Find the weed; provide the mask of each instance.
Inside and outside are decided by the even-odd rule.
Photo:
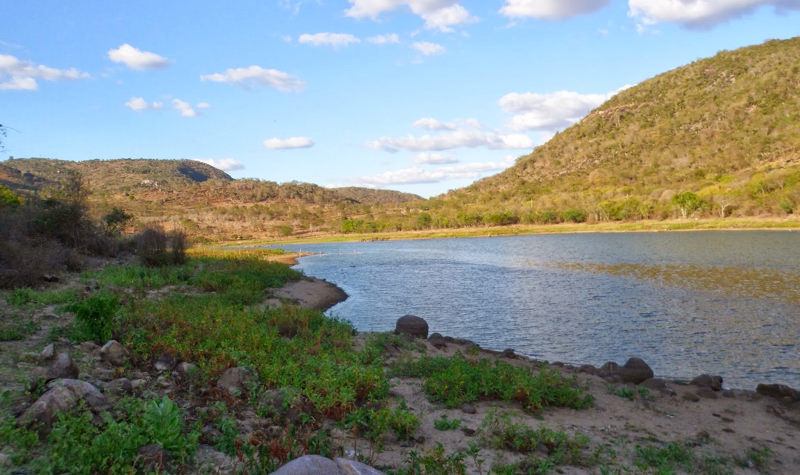
[[[442,414],[440,418],[434,421],[434,426],[436,429],[441,431],[454,430],[458,429],[461,423],[461,419],[448,419],[447,414]]]
[[[466,474],[466,465],[464,462],[468,454],[460,450],[449,454],[445,454],[445,449],[439,442],[435,447],[428,449],[421,455],[414,451],[410,452],[404,463],[404,467],[400,468],[396,473],[400,475],[424,474],[429,475],[440,475]]]
[[[745,455],[746,459],[738,459],[737,462],[741,467],[754,467],[760,471],[765,470],[769,464],[770,459],[772,452],[769,447],[764,446],[760,449],[752,448],[747,451]]]
[[[115,316],[120,307],[119,298],[111,292],[103,291],[91,295],[85,299],[68,305],[66,309],[74,313],[75,319],[73,326],[72,339],[79,341],[93,340],[104,343],[112,337],[112,330]]]
[[[398,376],[425,378],[424,389],[432,400],[444,403],[448,407],[457,407],[466,402],[472,402],[480,400],[492,400],[519,401],[529,412],[536,412],[546,406],[563,406],[575,408],[585,408],[593,405],[593,397],[576,387],[575,378],[569,379],[565,378],[556,370],[544,368],[536,373],[526,368],[516,367],[504,362],[484,360],[475,363],[458,355],[452,358],[434,357],[424,357],[414,362],[407,361],[395,365],[393,369]]]
[[[695,455],[686,444],[679,442],[671,442],[661,446],[636,446],[635,451],[635,463],[638,468],[642,470],[649,468],[657,469],[659,473],[673,473],[680,469],[688,472],[692,472],[695,465]]]

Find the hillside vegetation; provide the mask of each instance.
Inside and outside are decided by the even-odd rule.
[[[505,219],[537,222],[630,220],[696,216],[780,216],[796,212],[800,203],[800,37],[724,52],[658,76],[619,93],[576,124],[520,159],[512,168],[432,201],[431,206],[444,224],[468,224],[500,211],[506,214]]]
[[[227,174],[209,165],[191,160],[168,160],[134,159],[72,161],[33,158],[29,159],[10,159],[0,164],[0,184],[23,195],[57,193],[63,183],[78,175],[88,193],[88,202],[97,218],[118,207],[133,215],[136,227],[153,224],[182,229],[196,238],[232,240],[282,236],[320,232],[338,232],[350,214],[371,215],[374,205],[381,205],[388,210],[422,198],[416,195],[394,191],[354,188],[331,189],[308,183],[292,182],[282,184],[254,179],[233,179]]]

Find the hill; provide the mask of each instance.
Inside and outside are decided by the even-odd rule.
[[[235,240],[324,232],[339,232],[342,221],[352,214],[371,213],[375,205],[396,206],[422,199],[416,195],[387,190],[352,188],[331,189],[308,183],[292,182],[281,184],[270,181],[251,179],[234,179],[227,174],[207,164],[191,160],[130,159],[73,161],[37,158],[11,159],[0,163],[0,183],[22,194],[49,194],[74,173],[79,174],[86,189],[92,214],[99,217],[115,208],[121,208],[134,215],[137,226],[159,224],[169,228],[181,228],[197,238]]]
[[[510,169],[432,200],[431,209],[437,210],[435,218],[460,224],[493,214],[505,214],[508,220],[530,221],[585,220],[592,221],[654,219],[695,215],[724,216],[784,215],[797,212],[800,201],[800,37],[721,53],[660,75],[615,95],[579,122],[521,158]]]

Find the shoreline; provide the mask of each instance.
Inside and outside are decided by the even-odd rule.
[[[544,225],[534,225],[530,224],[505,226],[454,228],[378,233],[355,233],[351,234],[325,233],[313,235],[299,235],[286,238],[259,239],[244,241],[221,241],[213,245],[221,247],[249,247],[328,243],[333,242],[361,242],[407,240],[493,237],[529,235],[641,233],[663,232],[736,231],[800,231],[800,216],[786,218],[735,218],[692,220],[682,220],[593,223],[567,223]]]

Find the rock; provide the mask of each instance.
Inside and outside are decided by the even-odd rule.
[[[800,401],[800,391],[782,384],[757,384],[756,392],[762,395],[772,397],[782,401],[791,402]]]
[[[668,381],[660,378],[650,378],[639,384],[653,390],[657,390],[666,394],[675,395],[676,393],[673,389],[668,386]]]
[[[514,349],[509,348],[502,350],[502,356],[506,358],[512,359],[516,359],[518,357],[517,356]]]
[[[171,457],[165,449],[158,444],[149,444],[139,448],[137,452],[137,456],[134,463],[139,473],[161,473],[165,472]]]
[[[208,445],[200,444],[194,456],[194,469],[191,473],[201,473],[205,474],[220,473],[232,473],[236,472],[237,465],[237,461],[233,458],[223,453],[216,450]]]
[[[395,333],[408,335],[413,337],[426,339],[428,336],[428,323],[423,319],[413,315],[405,315],[397,320],[396,324]]]
[[[477,413],[477,409],[473,405],[468,403],[465,403],[461,405],[461,411],[468,414],[475,414]]]
[[[39,355],[39,362],[43,362],[51,360],[55,355],[55,351],[54,344],[50,343],[43,349]]]
[[[474,436],[476,434],[476,430],[471,428],[466,427],[462,427],[461,430],[464,435],[470,437]]]
[[[100,350],[100,355],[103,360],[115,366],[124,366],[128,361],[130,354],[128,350],[116,340],[109,340]]]
[[[143,379],[135,379],[131,381],[132,390],[136,393],[138,393],[142,391],[145,387],[147,383],[147,380]]]
[[[131,381],[127,378],[119,378],[105,384],[104,389],[105,393],[117,396],[122,396],[129,395],[133,393],[133,385]]]
[[[170,376],[166,374],[160,374],[156,380],[156,384],[159,388],[164,389],[169,389],[174,386],[174,382]]]
[[[60,315],[51,312],[47,312],[40,315],[42,319],[56,320],[60,319]]]
[[[610,382],[621,382],[622,380],[620,373],[620,368],[618,364],[614,362],[605,362],[598,370],[596,374]]]
[[[79,373],[79,369],[68,353],[59,353],[55,360],[47,370],[46,377],[48,380],[65,378],[72,379],[77,378]]]
[[[281,467],[272,474],[275,475],[309,475],[313,474],[328,475],[337,475],[341,473],[338,465],[333,460],[317,455],[307,455],[291,461]]]
[[[598,374],[599,370],[595,366],[588,364],[583,364],[585,365],[581,365],[578,369],[579,372],[589,374],[595,375]]]
[[[256,381],[256,380],[252,373],[248,368],[242,367],[237,367],[226,369],[217,381],[217,388],[235,397],[239,397],[246,393],[248,386]]]
[[[277,475],[310,475],[314,474],[325,475],[381,475],[384,473],[367,465],[353,460],[342,458],[337,458],[333,460],[317,455],[307,455],[291,461],[281,467],[272,474]]]
[[[87,354],[94,355],[98,355],[101,348],[97,343],[91,341],[86,341],[78,344],[78,349]]]
[[[176,366],[176,371],[179,377],[184,380],[191,379],[198,375],[199,367],[193,363],[185,362],[181,362]]]
[[[629,359],[620,370],[620,375],[623,382],[628,383],[638,384],[648,379],[653,378],[654,374],[651,368],[642,359],[634,357]]]
[[[12,465],[12,461],[10,456],[9,455],[4,453],[0,453],[0,468],[10,467]]]
[[[297,391],[292,388],[280,388],[266,391],[259,396],[258,404],[258,408],[265,417],[269,417],[277,422],[282,423],[289,422],[293,423],[298,422],[302,414],[310,414],[313,410],[313,406]]]
[[[98,412],[106,410],[110,407],[106,398],[96,387],[86,382],[73,379],[58,379],[48,384],[49,389],[32,405],[24,413],[20,419],[20,423],[27,424],[38,422],[44,424],[47,431],[59,412],[68,411],[77,405],[80,400],[84,400],[93,411]]]
[[[168,354],[163,354],[158,357],[154,364],[154,368],[159,372],[170,371],[174,368],[176,364],[176,360],[172,355]]]
[[[703,375],[698,376],[691,380],[690,384],[703,388],[709,389],[715,391],[721,391],[723,378],[720,376],[714,376],[706,374],[701,374]]]
[[[44,274],[42,277],[44,281],[50,283],[59,282],[59,277],[53,274]]]
[[[350,475],[381,475],[384,473],[360,462],[344,458],[335,458],[334,461],[340,470],[340,473]]]
[[[435,347],[441,349],[446,348],[447,342],[441,334],[437,333],[433,333],[428,337],[428,341]]]

